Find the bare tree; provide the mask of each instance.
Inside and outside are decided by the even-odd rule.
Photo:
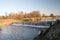
[[[53,13],[50,14],[50,15],[53,19],[55,17]]]

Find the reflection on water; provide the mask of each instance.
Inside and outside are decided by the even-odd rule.
[[[40,29],[38,28],[28,27],[15,25],[9,25],[11,26],[7,26],[1,29],[3,30],[0,32],[0,40],[33,40],[34,38],[34,37],[38,36],[39,32],[40,34]]]

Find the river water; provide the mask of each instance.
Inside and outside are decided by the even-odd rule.
[[[0,30],[0,40],[32,40],[41,33],[41,29],[36,27],[23,26],[20,26],[20,23],[15,23],[14,25],[14,23],[8,26],[4,26],[6,27],[0,28],[3,30]],[[39,22],[33,23],[27,22],[29,23],[23,23],[21,24],[26,24],[31,25],[29,24],[33,25],[37,25],[41,26],[43,24],[45,27],[43,28],[47,27],[45,26],[48,25],[48,27],[51,22],[43,21],[45,22]]]
[[[0,40],[32,40],[42,32],[40,31],[41,29],[33,27],[25,26],[14,25],[10,25],[8,26],[7,26],[3,28],[2,27],[2,31],[0,31]]]

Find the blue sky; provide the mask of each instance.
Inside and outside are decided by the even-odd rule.
[[[8,13],[12,12],[16,12],[21,11],[26,12],[30,12],[34,10],[38,10],[39,11],[43,14],[43,13],[47,15],[51,14],[49,13],[54,13],[56,15],[60,15],[60,0],[0,0],[0,15],[10,14]]]

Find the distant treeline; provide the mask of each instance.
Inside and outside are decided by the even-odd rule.
[[[38,11],[33,11],[29,13],[24,12],[26,13],[22,12],[13,13],[15,12],[13,12],[8,15],[4,16],[0,16],[0,19],[19,19],[30,18],[37,18],[48,17],[57,17],[53,14],[51,14],[48,16],[44,14],[40,15],[42,14]],[[56,16],[59,17],[60,19],[60,16]]]

